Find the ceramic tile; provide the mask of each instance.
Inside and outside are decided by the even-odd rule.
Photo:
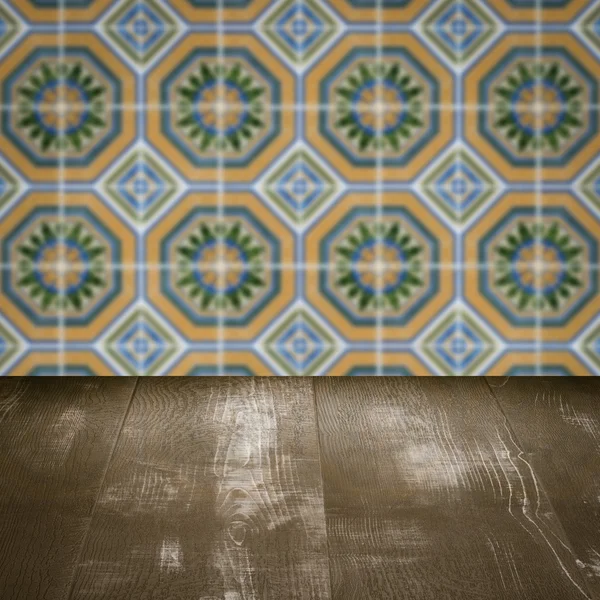
[[[362,375],[588,374],[600,372],[600,88],[600,10],[594,0],[98,0],[0,0],[0,373],[153,375],[157,374]]]

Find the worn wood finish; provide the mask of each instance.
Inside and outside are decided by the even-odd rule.
[[[141,380],[110,465],[89,532],[72,598],[123,600],[143,598],[168,599],[238,600],[329,599],[329,582],[326,537],[312,385],[311,379],[241,378],[163,378]]]
[[[315,380],[333,599],[515,599],[563,600],[589,598],[589,592],[567,541],[526,454],[497,405],[489,388],[482,379],[408,378],[354,378]]]
[[[522,443],[528,460],[539,477],[556,513],[560,520],[574,549],[576,559],[596,597],[600,599],[600,381],[593,378],[554,378],[489,378],[488,382]]]
[[[3,377],[0,381],[0,597],[4,600],[64,600],[68,595],[81,546],[99,488],[135,385],[134,379],[85,378],[11,379]]]

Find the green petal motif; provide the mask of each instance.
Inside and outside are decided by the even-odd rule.
[[[177,125],[202,154],[213,155],[216,151],[229,152],[239,152],[265,127],[264,110],[261,100],[265,92],[264,86],[258,84],[250,73],[246,71],[240,63],[228,65],[216,65],[201,61],[198,67],[178,89]]]
[[[207,223],[200,223],[197,229],[177,248],[179,259],[179,273],[177,284],[197,305],[202,312],[209,312],[239,310],[253,299],[258,290],[265,286],[262,257],[264,249],[240,223]]]
[[[414,295],[415,291],[424,286],[423,273],[423,265],[420,259],[423,249],[403,228],[399,220],[380,224],[360,222],[336,248],[337,259],[336,270],[338,275],[336,286],[344,291],[345,296],[355,304],[360,311],[372,310],[397,311]]]
[[[519,62],[516,66],[494,90],[495,116],[494,128],[521,154],[532,155],[539,151],[559,153],[584,126],[584,117],[582,113],[583,88],[557,62]]]
[[[424,126],[423,87],[397,62],[389,63],[363,62],[352,72],[348,74],[344,82],[336,90],[336,120],[335,125],[360,152],[389,151],[396,153]]]
[[[106,248],[98,242],[82,223],[76,222],[67,223],[45,222],[38,227],[18,249],[20,257],[18,285],[41,310],[47,312],[61,310],[68,312],[79,312],[96,296],[99,290],[106,287],[106,267],[104,259]]]
[[[56,61],[58,62],[42,62],[18,91],[18,104],[19,118],[17,126],[23,131],[42,153],[79,152],[92,142],[100,132],[107,127],[107,89],[79,62],[71,63]]]
[[[495,286],[521,311],[530,311],[551,312],[558,311],[582,286],[582,267],[579,259],[583,249],[561,227],[560,222],[542,223],[523,222],[518,223],[495,248],[496,273]]]

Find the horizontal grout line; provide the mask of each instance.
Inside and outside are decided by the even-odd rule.
[[[257,267],[263,270],[298,271],[338,271],[341,267],[336,263],[321,263],[292,262],[288,263],[246,263],[252,267]],[[190,271],[189,267],[184,270],[178,263],[99,263],[99,267],[108,270],[137,271]],[[498,268],[498,263],[473,262],[449,263],[423,262],[415,261],[420,267],[435,270],[469,271],[476,270],[488,271],[495,270],[504,270]],[[406,267],[407,262],[384,262],[378,267],[371,262],[351,263],[353,270],[387,270],[392,268],[401,270]],[[74,270],[72,269],[86,270],[90,269],[90,263],[64,263],[58,262],[36,263],[36,269]],[[555,270],[564,270],[565,263],[532,261],[524,262],[510,263],[511,268],[531,268],[532,264],[541,265],[542,271]],[[215,270],[215,265],[219,264],[221,269],[240,270],[240,263],[218,262],[194,262],[193,265],[199,269]],[[23,264],[18,263],[0,263],[0,270],[16,272],[23,269]],[[595,271],[600,269],[600,263],[581,263],[576,266],[583,271]],[[347,262],[343,266],[351,264]]]
[[[277,26],[271,26],[261,20],[217,20],[197,22],[186,21],[177,15],[178,21],[173,25],[168,24],[162,27],[163,31],[180,33],[182,37],[190,33],[224,34],[233,33],[260,33],[278,31]],[[353,32],[377,34],[379,30],[384,33],[421,33],[427,31],[435,32],[439,29],[435,23],[430,24],[422,23],[421,16],[411,22],[393,22],[384,18],[380,21],[372,20],[351,21],[345,20],[342,15],[333,25],[325,23],[320,29],[327,32],[338,32],[342,38],[344,34]],[[483,24],[479,30],[504,35],[515,33],[531,33],[533,38],[539,28],[543,32],[558,32],[571,33],[577,30],[578,18],[567,22],[542,21],[540,28],[535,21],[525,21],[513,22],[505,20],[499,20],[491,25]],[[62,25],[65,34],[74,33],[95,33],[99,31],[119,31],[119,26],[89,21],[85,22],[66,19],[62,21],[58,20],[39,23],[32,22],[26,23],[26,29],[34,32],[57,33]]]
[[[94,102],[89,103],[67,103],[61,107],[63,112],[67,110],[87,110],[100,105],[104,111],[135,112],[168,112],[181,109],[177,103],[169,104],[134,103],[130,104]],[[526,111],[531,110],[531,105],[490,103],[486,104],[458,104],[418,103],[423,110],[434,110],[440,112],[490,112],[510,106],[511,110],[517,110]],[[277,112],[336,112],[341,109],[337,104],[305,104],[301,103],[283,104],[258,103],[261,109]],[[256,104],[250,103],[193,103],[194,108],[210,110],[218,107],[225,110],[253,108]],[[0,104],[0,110],[10,113],[18,113],[31,109],[28,105],[11,103],[9,104]],[[565,105],[552,103],[548,104],[541,103],[535,112],[542,112],[546,110],[563,110]],[[583,103],[578,105],[581,110],[600,110],[600,103]],[[57,111],[57,103],[36,105],[36,110]],[[378,107],[377,113],[384,113],[392,109],[397,110],[397,105],[382,103]],[[364,110],[371,109],[372,104],[366,104]]]
[[[415,350],[430,346],[435,342],[422,344],[417,338],[422,334],[417,334],[411,341],[391,340],[382,340],[382,345],[389,351],[401,349],[410,350]],[[204,341],[192,341],[182,338],[169,346],[189,350],[196,350],[200,351],[214,348],[219,343],[218,338],[208,339]],[[363,349],[374,350],[377,344],[375,340],[352,341],[341,339],[337,342],[322,345],[337,348],[344,348],[351,351]],[[229,352],[244,350],[259,350],[262,345],[259,340],[245,341],[240,341],[223,338],[223,342]],[[505,348],[509,350],[523,350],[536,348],[536,341],[513,342],[500,340],[496,343],[492,342],[491,347]],[[101,352],[104,346],[97,337],[93,342],[66,340],[66,346],[72,349],[88,349]],[[26,349],[41,351],[52,351],[58,345],[58,341],[51,340],[43,342],[38,341],[34,342],[25,341]],[[574,341],[560,342],[545,338],[545,348],[561,349],[565,350],[574,348]],[[393,326],[384,326],[384,330],[393,328]],[[468,314],[470,310],[464,309],[464,313]]]

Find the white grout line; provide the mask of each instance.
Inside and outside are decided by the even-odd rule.
[[[384,280],[384,252],[381,234],[384,224],[383,211],[384,149],[381,143],[376,151],[375,188],[376,216],[375,220],[376,236],[376,282],[375,286],[377,306],[375,335],[376,349],[376,375],[383,375],[383,347],[385,310],[383,288]],[[384,78],[383,74],[378,71],[376,75],[376,135],[383,141],[383,131],[385,115],[383,88]],[[376,60],[377,70],[383,65],[383,0],[376,0]]]
[[[217,375],[225,375],[225,322],[227,309],[223,300],[227,276],[227,266],[224,253],[224,244],[220,242],[217,246],[217,290],[222,289],[221,305],[218,307],[217,320]],[[219,142],[217,153],[217,223],[221,226],[225,226],[225,186],[224,149]],[[224,9],[224,0],[217,0],[216,22],[217,50],[217,64],[222,70],[225,66]],[[222,102],[224,96],[220,95],[224,89],[223,73],[220,74],[221,80],[217,79],[217,124],[218,136],[224,130],[225,120],[225,111],[228,107],[226,102]]]
[[[540,144],[536,150],[534,190],[535,198],[535,220],[539,231],[543,223],[544,148]],[[383,207],[384,177],[384,147],[378,147],[376,153],[375,179],[376,223],[377,235],[384,224]],[[66,220],[67,157],[65,148],[58,148],[58,221],[62,226]],[[224,167],[225,160],[224,149],[219,146],[217,150],[217,222],[224,222],[226,173]],[[265,265],[265,269],[294,271],[334,270],[336,265],[304,263],[297,257],[294,263],[277,263]],[[383,33],[385,29],[383,0],[377,0],[376,9],[375,37],[376,63],[381,64],[383,56]],[[59,372],[64,375],[65,359],[64,349],[67,340],[66,317],[66,306],[61,306],[58,311],[58,354]],[[496,263],[427,263],[424,268],[439,270],[465,271],[474,270],[486,271],[494,268]],[[544,337],[541,302],[537,301],[535,316],[536,374],[541,374],[543,341]],[[535,11],[535,64],[541,64],[543,43],[543,0],[536,0]],[[58,0],[58,64],[65,63],[66,0]],[[337,111],[336,105],[310,105],[297,103],[293,104],[264,104],[264,109],[272,111]],[[425,104],[424,109],[429,110],[470,112],[494,111],[496,104],[469,105],[441,104]],[[217,41],[217,63],[224,64],[224,37],[225,25],[223,17],[224,0],[218,0],[216,29]],[[175,105],[132,104],[107,104],[107,110],[136,111],[169,111],[175,109]],[[177,269],[177,265],[143,263],[107,265],[109,269],[145,271]],[[384,306],[380,303],[377,309],[376,339],[377,357],[377,373],[381,374],[382,367],[381,356],[383,337]],[[218,367],[221,375],[224,365],[224,326],[226,315],[225,306],[220,306],[218,313]],[[537,300],[543,297],[543,275],[549,265],[536,256],[534,266]],[[383,290],[384,276],[383,245],[376,242],[376,290]],[[385,105],[381,96],[383,88],[378,84],[376,106],[377,126],[378,132],[383,130]],[[60,290],[65,290],[66,279],[64,244],[60,244],[58,278]],[[543,125],[541,85],[536,85],[536,128],[539,132]],[[228,264],[225,259],[223,245],[218,245],[217,272],[225,275]],[[226,103],[219,103],[218,111],[219,129],[223,128],[224,110],[231,106]],[[600,110],[600,105],[583,103],[582,110]],[[19,111],[19,106],[7,104],[0,107],[4,111]],[[598,265],[586,264],[581,266],[584,271],[598,271]],[[143,219],[143,208],[137,207],[138,226]],[[59,121],[64,126],[65,112],[59,108]],[[0,263],[0,269],[12,269],[16,265]],[[138,145],[138,166],[143,164],[141,149]],[[301,50],[296,50],[297,60],[301,60]],[[459,61],[462,62],[463,50],[459,49]],[[458,206],[459,218],[463,213],[463,208]],[[301,209],[296,207],[297,217],[301,216]],[[555,105],[543,105],[547,111]],[[296,0],[297,6],[302,7],[302,0]],[[556,268],[563,268],[562,263],[557,263]],[[457,167],[460,162],[457,153],[456,160]],[[143,54],[138,48],[138,59]],[[456,74],[452,85],[457,85]],[[460,313],[457,318],[460,324],[462,317]],[[137,0],[140,7],[144,0]],[[457,0],[460,7],[464,0]],[[386,263],[387,268],[394,263]]]
[[[462,89],[464,73],[462,67],[464,56],[461,45],[458,54],[458,61],[461,66],[460,71],[456,70],[453,74],[455,81],[458,77],[458,84]],[[455,312],[456,325],[460,336],[462,334],[464,323],[462,309],[461,308]],[[455,155],[455,168],[458,170],[460,163],[458,148],[455,143],[454,149],[457,151]],[[463,209],[461,204],[459,204],[458,215],[458,221],[462,224]],[[464,7],[463,0],[457,0],[457,5],[459,12],[461,15]],[[461,246],[464,234],[464,227],[461,226],[460,234]],[[452,374],[456,375],[462,375],[462,371],[460,370]],[[462,132],[456,131],[454,136],[460,136]],[[456,298],[458,290],[456,290],[454,296],[454,302]]]
[[[306,104],[302,103],[288,104],[260,102],[261,108],[267,111],[278,112],[335,112],[339,108],[334,104]],[[472,104],[445,104],[425,102],[421,105],[425,111],[452,112],[491,112],[502,106],[502,103]],[[113,111],[122,112],[164,112],[175,111],[179,109],[178,104],[140,104],[136,103],[118,104],[107,102],[102,105],[109,112]],[[18,113],[22,111],[23,107],[17,104],[0,104],[0,110],[9,113],[13,112]],[[582,110],[593,111],[600,111],[600,104],[584,103],[578,104]],[[225,108],[237,108],[247,106],[243,103],[230,103],[226,102],[221,104]],[[194,106],[199,109],[208,108],[214,108],[214,103],[198,103]],[[84,109],[92,105],[85,103],[70,103],[70,107]],[[562,105],[551,103],[543,105],[547,109],[563,109]],[[521,104],[513,104],[514,109],[521,109]],[[38,108],[44,109],[46,104],[38,104]],[[49,104],[47,108],[55,108],[54,104]],[[525,103],[522,108],[530,108]],[[383,107],[387,107],[384,102]]]
[[[535,375],[541,375],[543,371],[543,318],[541,306],[543,295],[543,283],[544,265],[539,255],[539,243],[534,246],[536,254],[534,255],[536,305],[535,324]],[[543,199],[542,195],[543,175],[543,147],[540,142],[536,150],[535,179],[535,218],[538,237],[543,223]],[[542,0],[536,0],[535,11],[535,63],[538,68],[542,63],[542,29],[543,7]],[[536,95],[535,102],[536,134],[538,138],[543,126],[542,102],[543,98],[542,83],[539,72],[536,76]]]
[[[422,265],[430,270],[471,271],[494,271],[497,265],[493,262],[483,263],[455,262],[440,263],[430,262]],[[179,265],[175,263],[147,263],[105,263],[106,269],[121,271],[158,271],[179,270]],[[262,265],[265,269],[286,271],[287,270],[293,271],[297,268],[307,271],[337,271],[337,264],[331,263],[292,262],[288,263],[266,263]],[[578,267],[585,272],[593,272],[600,271],[600,264],[583,263]],[[19,263],[0,263],[0,270],[14,270],[19,267]],[[544,263],[544,268],[560,270],[564,268],[563,263]],[[374,264],[370,263],[355,262],[354,267],[358,269],[372,269]],[[200,267],[214,268],[214,263],[208,263],[196,262],[195,266]],[[527,262],[516,262],[512,266],[526,268],[532,265]],[[400,268],[404,263],[385,262],[386,267],[395,267]],[[70,267],[85,268],[89,265],[83,263],[71,263]],[[56,263],[36,263],[41,267],[49,268],[56,265]],[[235,267],[237,263],[230,263],[224,260],[221,264],[225,267]]]
[[[65,303],[66,281],[66,259],[64,239],[64,228],[66,224],[66,196],[65,192],[66,184],[66,149],[61,145],[58,154],[58,187],[57,191],[58,201],[58,219],[60,231],[58,238],[59,242],[58,297],[59,304],[58,315],[58,344],[57,351],[58,371],[59,375],[64,375],[66,359],[65,350],[67,334],[65,313],[66,307]],[[58,23],[58,64],[61,68],[66,62],[66,45],[65,32],[66,10],[66,0],[59,0],[57,13]],[[66,100],[64,96],[64,75],[61,71],[59,75],[58,88],[59,92],[58,99],[58,118],[59,136],[66,129]]]
[[[302,271],[300,263],[300,253],[297,251],[294,268],[294,276],[298,273]],[[301,219],[303,218],[303,211],[298,205],[295,210],[297,223],[301,223]],[[296,65],[302,64],[303,56],[302,52],[299,47],[296,51]],[[298,312],[295,319],[296,327],[300,328],[302,324],[301,312]],[[296,10],[302,12],[303,4],[303,0],[295,0]],[[302,369],[295,366],[294,369],[294,373],[297,377],[303,375]],[[296,138],[293,144],[297,144],[302,141],[299,137],[300,132],[296,132]],[[298,233],[298,229],[297,225],[294,229],[294,235],[297,239]],[[302,162],[298,156],[297,163],[298,167]],[[296,299],[294,299],[293,305],[296,306]],[[302,111],[293,111],[297,113]],[[296,295],[298,292],[296,289]]]
[[[138,130],[136,145],[136,162],[138,171],[141,172],[144,164],[143,159],[143,151],[141,147],[141,142],[140,133]],[[137,236],[141,224],[143,224],[144,210],[139,204],[136,207],[136,215],[137,219],[136,236]],[[138,46],[136,49],[137,53],[138,65],[136,65],[136,84],[139,84],[140,80],[139,71],[139,66],[143,61],[143,50]],[[143,329],[144,323],[143,312],[138,309],[137,316],[138,335]],[[134,355],[136,362],[136,370],[138,375],[145,375],[143,367],[140,370],[140,363],[137,352],[134,347]],[[136,0],[136,9],[139,11],[143,10],[143,0]],[[143,291],[139,288],[137,296],[138,303]],[[136,202],[138,202],[138,193],[136,189],[135,196]],[[135,284],[140,285],[139,277]],[[139,174],[138,173],[134,182],[134,187]],[[137,117],[136,119],[136,130],[137,128]],[[135,308],[141,308],[139,306]]]

